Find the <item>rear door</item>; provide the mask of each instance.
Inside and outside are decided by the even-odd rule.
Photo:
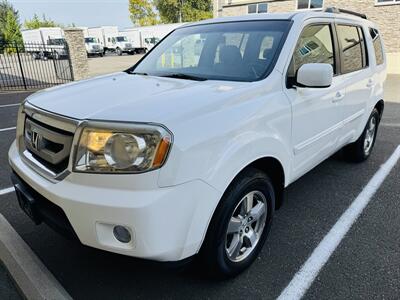
[[[343,145],[358,138],[364,128],[366,121],[365,119],[370,112],[367,109],[375,83],[373,78],[368,55],[365,38],[366,34],[361,26],[353,24],[343,23],[339,21],[336,25],[337,34],[341,60],[340,71],[339,77],[346,83],[345,93],[345,97],[339,102],[343,118],[343,126],[339,141],[339,146]]]
[[[331,64],[336,75],[338,62],[337,51],[338,47],[336,42],[334,30],[334,25],[330,23],[314,23],[305,26],[300,36],[294,51],[288,71],[288,82],[285,92],[292,105],[292,145],[294,157],[292,169],[294,177],[297,178],[312,168],[333,153],[336,149],[338,136],[340,131],[342,116],[341,109],[338,103],[344,96],[344,86],[342,80],[336,76],[334,76],[332,85],[327,88],[303,88],[297,87],[290,82],[295,79],[298,69],[303,65],[309,63],[324,63]]]

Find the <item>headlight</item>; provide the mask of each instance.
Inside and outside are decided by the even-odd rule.
[[[114,129],[109,129],[98,126],[84,128],[81,134],[74,164],[74,171],[78,172],[99,173],[140,173],[156,169],[162,166],[166,160],[172,141],[172,135],[165,129],[159,126],[147,125],[137,125],[124,127],[120,124],[115,124]]]

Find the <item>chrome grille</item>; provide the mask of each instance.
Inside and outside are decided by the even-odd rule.
[[[51,164],[56,165],[67,159],[70,154],[73,137],[73,135],[67,132],[63,132],[54,128],[50,128],[47,126],[27,117],[25,121],[24,139],[26,148],[33,154]]]
[[[25,102],[19,113],[17,129],[17,143],[22,159],[36,171],[43,176],[52,181],[62,180],[69,173],[68,168],[72,149],[74,141],[74,134],[78,127],[80,122],[77,120],[64,117],[42,110],[26,102]]]

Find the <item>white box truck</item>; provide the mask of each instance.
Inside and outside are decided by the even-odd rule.
[[[97,38],[100,42],[100,44],[104,46],[104,51],[114,52],[121,56],[124,53],[133,54],[137,53],[141,51],[140,47],[134,47],[125,35],[119,33],[117,26],[101,26],[103,27],[88,28],[88,34],[92,37]]]
[[[85,45],[86,50],[87,54],[88,57],[97,55],[98,56],[102,57],[104,54],[104,47],[100,42],[100,38],[95,36],[91,36],[89,32],[89,28],[87,27],[78,27],[83,30]]]
[[[57,27],[51,27],[47,28],[42,28],[31,30],[23,30],[22,33],[23,42],[24,42],[25,51],[32,54],[33,58],[38,59],[45,59],[49,58],[58,59],[67,56],[67,52],[66,45],[63,32],[61,28]]]
[[[185,24],[186,23],[175,23],[171,24],[166,24],[151,26],[136,27],[132,28],[126,29],[119,34],[127,36],[129,41],[136,47],[145,48],[145,50],[149,50],[154,47],[157,43],[172,31],[177,28]]]

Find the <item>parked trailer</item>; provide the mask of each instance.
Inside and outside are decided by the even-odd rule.
[[[66,45],[63,32],[61,28],[57,27],[51,27],[47,28],[42,28],[30,30],[22,30],[22,36],[25,47],[25,52],[32,54],[33,58],[38,59],[44,59],[51,58],[58,59],[67,56],[67,52]]]

